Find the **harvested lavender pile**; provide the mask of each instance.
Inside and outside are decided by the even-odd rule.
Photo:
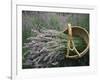
[[[46,67],[55,66],[59,66],[59,62],[64,59],[64,51],[66,51],[66,46],[67,42],[65,38],[67,36],[64,34],[61,33],[63,32],[59,32],[55,30],[43,30],[41,33],[35,30],[34,32],[37,34],[36,37],[31,37],[26,39],[31,41],[29,43],[25,43],[25,46],[22,48],[28,48],[28,50],[24,53],[23,60],[24,64],[23,65],[27,67],[34,67],[32,68],[36,67],[38,68],[39,67]]]
[[[67,35],[60,31],[48,29],[47,30],[43,30],[40,32],[36,30],[33,30],[33,33],[37,35],[34,37],[35,36],[27,38],[27,40],[30,42],[24,43],[23,50],[25,50],[27,51],[24,51],[23,56],[23,68],[40,68],[55,67],[62,67],[71,66],[75,66],[79,65],[77,66],[85,65],[87,64],[87,60],[85,58],[87,55],[84,57],[80,59],[74,59],[76,60],[71,59],[67,59],[65,58],[65,54],[67,51]],[[75,43],[77,48],[78,46],[78,49],[82,50],[83,47],[83,50],[85,46],[81,47],[78,44],[81,42],[81,45],[84,45],[84,43],[82,43],[84,41],[80,40],[80,42],[76,40],[77,39],[79,38],[75,38],[76,41]]]

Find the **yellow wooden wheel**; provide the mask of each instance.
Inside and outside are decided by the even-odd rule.
[[[67,52],[65,56],[67,57],[65,58],[80,58],[86,54],[89,49],[89,35],[87,30],[86,29],[79,26],[71,26],[71,24],[68,24],[68,26],[66,30],[63,32],[68,34],[67,41]],[[82,52],[80,52],[76,49],[75,44],[73,40],[73,36],[78,36],[84,39],[85,42],[87,46],[86,47]],[[70,51],[76,52],[75,53],[74,55],[69,55],[71,54]]]

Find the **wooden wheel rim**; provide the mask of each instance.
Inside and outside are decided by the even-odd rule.
[[[86,29],[79,26],[72,26],[71,29],[72,27],[72,32],[73,36],[77,36],[76,35],[83,38],[87,45],[85,49],[81,52],[80,51],[80,56],[77,55],[67,56],[67,58],[80,58],[86,54],[88,52],[89,48],[89,35],[87,30]],[[63,32],[68,34],[68,31],[70,30],[67,29]]]

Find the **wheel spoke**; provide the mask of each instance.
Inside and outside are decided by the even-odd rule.
[[[76,48],[74,49],[76,53],[79,57],[81,56],[79,52],[78,52]]]
[[[67,47],[67,52],[66,57],[69,57],[69,49]]]

